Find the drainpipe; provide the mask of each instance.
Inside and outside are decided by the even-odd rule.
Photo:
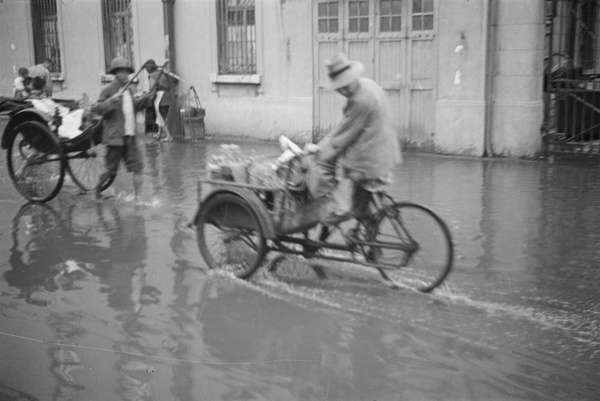
[[[174,33],[174,4],[175,0],[162,0],[163,6],[163,23],[164,29],[165,51],[165,57],[169,62],[169,71],[176,73],[175,58]]]
[[[174,6],[175,0],[162,0],[163,6],[163,18],[165,49],[165,57],[169,62],[169,70],[174,73],[176,73],[176,51],[174,32]],[[167,117],[168,127],[171,135],[177,138],[182,136],[182,124],[180,112],[181,102],[180,96],[176,96],[175,103],[169,109]]]
[[[494,87],[493,83],[494,77],[494,65],[496,36],[497,0],[488,0],[484,2],[484,25],[486,41],[484,41],[484,51],[483,51],[485,63],[484,88],[484,103],[485,107],[484,126],[484,157],[493,157],[494,153],[493,150],[492,133],[493,125]]]

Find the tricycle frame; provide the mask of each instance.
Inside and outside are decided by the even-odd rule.
[[[454,255],[453,244],[450,231],[444,221],[434,212],[425,206],[409,202],[396,202],[381,189],[372,193],[373,216],[368,224],[354,220],[350,221],[351,228],[345,227],[348,223],[341,224],[334,227],[339,233],[329,239],[311,239],[311,236],[319,235],[318,222],[312,221],[292,227],[285,223],[290,212],[286,205],[291,198],[299,196],[288,185],[292,162],[279,186],[261,186],[222,180],[206,179],[199,180],[199,184],[210,184],[212,189],[200,204],[192,225],[197,229],[199,249],[210,268],[228,270],[238,277],[244,278],[249,276],[261,265],[266,254],[271,251],[327,260],[357,264],[376,269],[385,280],[396,285],[412,287],[423,292],[430,291],[442,283],[452,268]],[[436,259],[424,262],[432,264],[419,267],[419,271],[415,273],[413,264],[420,261],[421,254],[426,249],[436,255]],[[238,253],[230,251],[238,242],[245,250]],[[398,276],[413,275],[407,280],[398,280]],[[225,253],[225,260],[218,260]],[[221,245],[218,238],[224,238]]]

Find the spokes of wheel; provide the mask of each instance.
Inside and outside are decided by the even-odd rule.
[[[411,287],[423,292],[428,292],[441,284],[451,270],[453,261],[453,245],[450,232],[443,220],[431,210],[424,206],[411,203],[399,203],[379,215],[376,241],[382,243],[381,247],[373,248],[372,255],[376,262],[389,268],[383,276],[389,275],[401,284]]]
[[[96,188],[99,182],[100,175],[104,172],[104,163],[106,151],[106,146],[103,144],[98,144],[85,151],[70,155],[68,165],[69,172],[75,183],[84,191],[90,191]]]
[[[63,152],[57,139],[46,125],[36,121],[29,121],[18,126],[7,150],[7,165],[11,179],[19,192],[27,199],[31,201],[44,202],[52,199],[59,192],[63,182],[65,165]]]
[[[243,278],[247,277],[253,273],[263,260],[267,250],[266,240],[259,221],[251,207],[245,200],[238,196],[226,193],[216,195],[205,202],[202,206],[196,220],[197,238],[200,251],[208,266],[212,269],[220,269],[231,273],[238,277]]]

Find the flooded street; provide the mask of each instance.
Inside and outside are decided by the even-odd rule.
[[[319,261],[328,276],[322,279],[312,274],[287,280],[262,268],[249,282],[210,272],[198,251],[195,232],[188,228],[203,190],[196,183],[205,167],[206,154],[221,144],[213,141],[161,144],[149,141],[145,144],[144,197],[141,205],[131,202],[131,177],[122,169],[106,200],[97,201],[66,184],[57,198],[46,204],[26,204],[8,178],[4,150],[0,158],[0,399],[12,400],[560,400],[596,400],[600,398],[600,226],[600,168],[592,163],[469,159],[409,154],[397,173],[392,196],[429,205],[450,225],[456,248],[455,267],[444,286],[428,295],[385,286],[377,273],[355,266]],[[239,142],[246,153],[277,154],[280,150],[271,144]],[[300,260],[282,263],[309,264]]]

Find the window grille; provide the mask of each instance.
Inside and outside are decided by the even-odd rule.
[[[434,0],[412,0],[412,31],[419,31],[434,30]]]
[[[104,43],[105,65],[107,73],[110,69],[110,64],[113,59],[117,57],[122,57],[129,61],[129,65],[133,67],[133,37],[131,0],[102,0],[102,14]]]
[[[328,2],[320,2],[318,5],[318,33],[337,33],[339,29],[339,22],[338,18],[339,12],[338,5],[338,1],[330,1]]]
[[[401,31],[402,27],[401,18],[402,20],[402,0],[380,0],[380,32],[397,32]]]
[[[349,13],[348,28],[349,32],[354,33],[362,32],[363,33],[369,33],[369,0],[359,0],[357,1],[349,1]]]
[[[255,0],[218,0],[217,18],[218,26],[219,74],[253,74],[257,72],[256,63],[256,40],[255,17]]]
[[[61,59],[58,28],[58,21],[57,4],[56,0],[31,0],[31,10],[35,64],[40,64],[47,60],[51,62],[49,71],[55,75],[61,74]]]

